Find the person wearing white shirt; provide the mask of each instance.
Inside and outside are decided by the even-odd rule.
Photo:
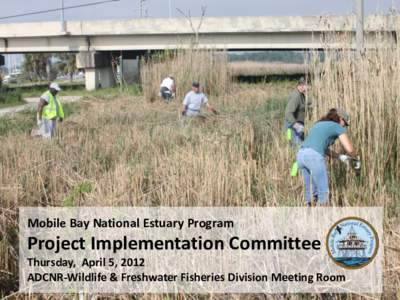
[[[214,113],[214,114],[218,114],[218,112],[209,104],[208,99],[206,95],[200,91],[200,84],[197,82],[193,82],[192,86],[192,90],[186,94],[186,95],[183,102],[183,106],[182,115],[186,117],[195,117],[200,115],[201,109],[204,104],[208,109],[208,110]]]
[[[168,103],[172,100],[173,96],[173,95],[176,91],[176,87],[175,85],[174,78],[173,77],[169,75],[168,77],[164,78],[160,86],[160,94],[164,101]]]

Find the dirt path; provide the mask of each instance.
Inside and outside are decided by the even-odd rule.
[[[16,113],[24,111],[29,110],[35,109],[40,98],[38,97],[30,97],[24,99],[26,103],[27,104],[17,106],[0,109],[0,117],[3,117],[9,115],[13,115]],[[79,101],[83,97],[79,96],[60,96],[60,99],[62,103],[66,103]]]

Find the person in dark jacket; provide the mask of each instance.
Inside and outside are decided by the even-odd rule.
[[[298,82],[297,86],[293,92],[289,96],[289,100],[286,107],[285,112],[285,121],[284,127],[288,137],[295,145],[300,145],[304,139],[304,126],[306,110],[306,100],[307,84],[306,80],[302,77]]]

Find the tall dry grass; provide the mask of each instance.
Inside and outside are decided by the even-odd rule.
[[[199,81],[201,84],[205,93],[215,96],[224,94],[229,90],[231,81],[227,53],[213,50],[203,50],[194,48],[186,50],[168,51],[161,53],[155,54],[150,57],[141,59],[141,80],[144,96],[151,101],[157,100],[161,82],[166,76],[170,75],[174,77],[177,87],[176,98],[183,99],[184,95],[191,87],[192,81]]]
[[[144,97],[121,96],[102,101],[90,101],[78,104],[82,110],[68,117],[59,129],[59,136],[51,142],[33,139],[15,129],[11,130],[7,136],[0,137],[0,161],[1,165],[0,180],[1,218],[0,227],[3,237],[0,242],[0,290],[10,292],[17,290],[18,234],[17,230],[18,214],[17,209],[21,206],[237,206],[303,206],[302,178],[290,179],[288,170],[293,160],[294,153],[282,135],[282,119],[285,99],[295,83],[274,83],[265,85],[234,85],[232,94],[209,98],[222,113],[217,117],[210,117],[206,123],[193,123],[183,128],[178,119],[179,102],[168,105],[159,102],[151,103]],[[392,255],[387,257],[385,280],[386,295],[391,297],[399,279],[397,270],[399,259]],[[392,214],[385,218],[385,245],[396,249],[399,239],[389,229],[395,231],[396,217]],[[138,296],[121,295],[109,298],[116,299],[163,299],[163,296],[142,295]],[[61,295],[35,296],[17,294],[14,299],[60,299]],[[369,203],[365,198],[350,198],[352,205],[365,205]],[[363,299],[356,295],[335,295],[329,299]],[[388,193],[376,191],[376,204],[380,205]],[[286,299],[307,299],[308,295],[285,295]],[[232,295],[238,299],[259,299],[258,295],[240,297]],[[182,295],[183,298],[202,298],[194,295]],[[367,182],[355,187],[361,192]],[[219,299],[214,294],[203,299]],[[278,299],[284,296],[270,296],[270,299]],[[336,192],[332,202],[337,205]],[[313,295],[314,299],[323,299],[317,295]],[[64,299],[74,298],[63,295]]]
[[[234,62],[230,62],[229,65],[231,72],[232,76],[256,76],[279,75],[289,75],[308,74],[308,64],[301,64],[274,62],[267,62],[245,61],[236,61]]]
[[[332,203],[336,205],[353,206],[384,206],[385,252],[385,293],[387,299],[395,299],[399,297],[400,283],[400,168],[400,127],[399,123],[400,109],[400,48],[393,44],[393,35],[387,36],[380,34],[375,37],[376,43],[369,42],[367,47],[363,53],[350,50],[351,40],[348,36],[329,36],[327,46],[322,55],[318,54],[313,55],[311,62],[312,74],[312,87],[311,94],[315,107],[312,117],[314,122],[323,115],[331,108],[340,107],[346,110],[351,116],[351,125],[349,129],[350,138],[361,158],[362,166],[361,176],[357,177],[354,173],[349,172],[337,162],[331,162],[331,185]],[[342,49],[336,50],[328,47],[333,44],[342,45]]]
[[[376,193],[399,193],[397,184],[400,178],[400,159],[398,154],[400,143],[400,127],[398,122],[400,111],[400,48],[382,47],[378,44],[373,48],[367,48],[361,56],[354,51],[325,49],[323,59],[318,56],[314,56],[312,67],[312,97],[315,103],[313,118],[315,120],[323,115],[329,108],[340,107],[346,110],[351,116],[351,125],[349,129],[352,140],[361,157],[363,163],[361,181],[356,183],[354,178],[349,178],[347,183],[350,187],[362,184],[363,188],[357,197],[363,198],[366,204],[376,204]],[[354,194],[345,192],[340,195],[345,199]],[[391,208],[399,208],[399,202],[395,201],[391,204]]]
[[[104,101],[89,101],[78,104],[80,111],[68,116],[59,129],[59,136],[51,142],[32,139],[16,128],[11,128],[6,136],[0,136],[0,218],[0,293],[17,291],[18,234],[17,229],[18,207],[23,206],[250,206],[303,206],[303,186],[301,178],[290,179],[288,170],[294,158],[293,150],[284,139],[282,132],[283,111],[288,93],[295,87],[293,83],[258,85],[230,85],[226,60],[210,52],[180,52],[169,55],[171,60],[152,58],[142,68],[143,96],[125,95],[106,97]],[[347,205],[351,206],[380,205],[385,206],[385,295],[385,299],[396,299],[400,284],[399,263],[400,225],[399,218],[398,119],[399,106],[398,102],[399,88],[398,50],[378,49],[368,51],[358,62],[348,51],[336,52],[326,49],[325,60],[313,59],[313,83],[311,91],[315,106],[312,118],[316,120],[332,106],[341,106],[348,110],[353,118],[350,136],[362,155],[363,171],[359,178],[336,162],[332,162],[331,177],[331,204],[335,206]],[[180,100],[165,106],[161,101],[151,102],[156,96],[162,77],[170,73],[177,78],[179,99],[194,79],[204,82],[211,101],[221,113],[218,117],[209,117],[206,123],[193,123],[182,128],[179,117]],[[329,299],[363,299],[361,295],[332,295]],[[114,297],[127,300],[136,297],[161,300],[162,296],[125,296]],[[309,295],[286,295],[269,298],[308,299]],[[18,299],[34,298],[26,295],[15,295]],[[200,298],[192,295],[182,295],[182,298]],[[199,69],[203,70],[200,77],[195,77]],[[382,297],[371,295],[369,299],[378,299]],[[321,295],[313,295],[314,299],[321,299]],[[246,298],[256,299],[256,295]],[[42,299],[52,297],[37,296]],[[205,298],[216,298],[212,295]]]
[[[4,284],[0,289],[8,292],[17,290],[17,236],[18,207],[23,206],[232,206],[252,206],[301,205],[301,198],[292,199],[292,188],[301,191],[301,186],[294,183],[288,183],[287,178],[279,175],[286,173],[290,160],[290,147],[285,144],[285,149],[278,151],[281,126],[281,114],[284,104],[284,98],[291,88],[292,84],[270,85],[261,86],[235,86],[232,94],[209,98],[222,114],[217,117],[210,116],[207,123],[193,123],[183,127],[178,118],[180,103],[174,102],[169,105],[160,102],[152,103],[145,97],[120,96],[103,101],[90,101],[77,104],[81,110],[66,119],[59,129],[59,137],[51,142],[31,138],[14,128],[5,136],[0,137],[0,181],[1,217],[0,228],[4,238],[0,240],[0,270],[4,271]]]

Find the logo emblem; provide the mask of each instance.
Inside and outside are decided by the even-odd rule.
[[[369,222],[357,217],[348,217],[336,222],[330,229],[328,233],[326,243],[328,254],[335,263],[340,266],[347,269],[359,269],[364,267],[370,263],[375,257],[377,253],[379,245],[379,240],[377,232]]]

